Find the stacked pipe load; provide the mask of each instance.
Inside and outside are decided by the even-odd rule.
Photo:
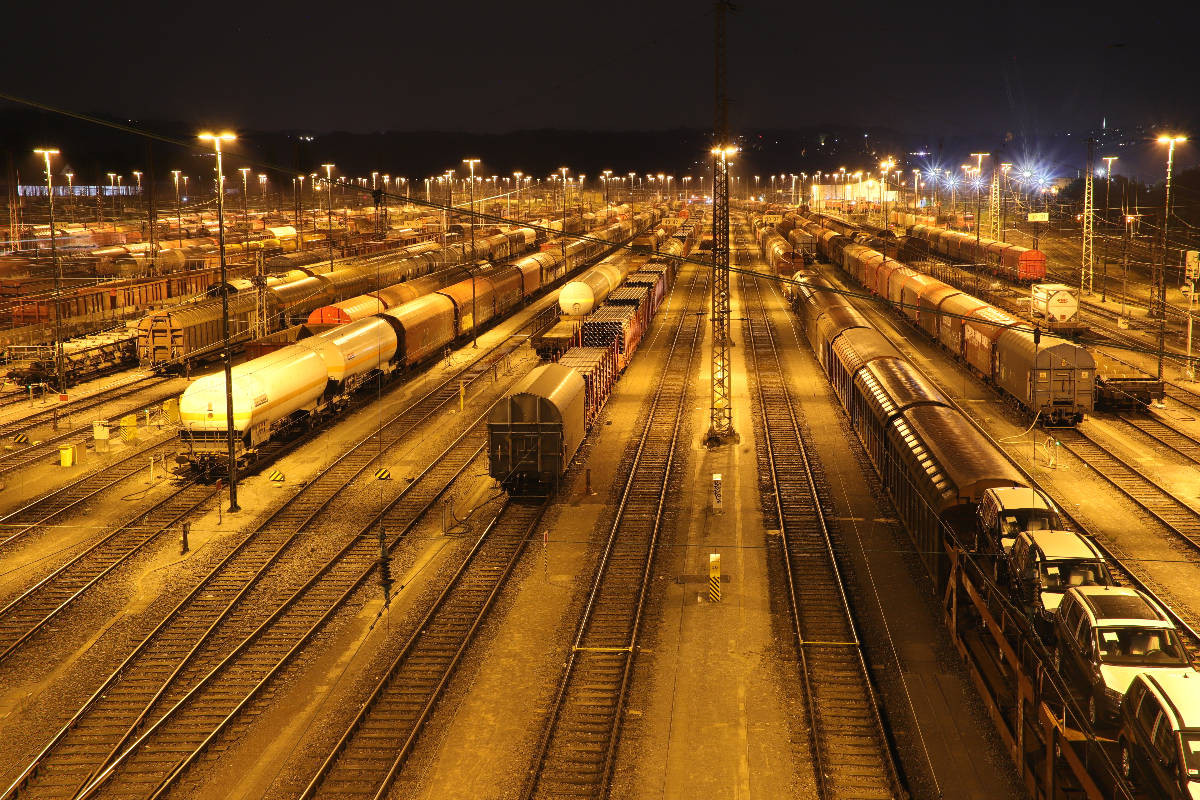
[[[650,309],[649,313],[652,317],[664,301],[667,289],[666,273],[638,271],[630,275],[625,282],[627,286],[644,286],[649,289]]]
[[[628,361],[641,333],[640,320],[637,309],[631,306],[604,306],[587,317],[583,324],[583,346],[608,347],[615,341],[622,366]]]
[[[652,288],[644,285],[631,284],[627,279],[626,283],[611,292],[607,300],[610,305],[634,307],[637,311],[640,325],[644,330],[649,324],[651,314],[652,298]]]
[[[586,422],[590,426],[603,407],[620,372],[615,349],[611,347],[573,347],[564,353],[558,361],[560,365],[572,368],[584,379],[587,415]]]

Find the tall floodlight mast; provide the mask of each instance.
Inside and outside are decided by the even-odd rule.
[[[712,339],[710,424],[707,439],[710,444],[719,444],[726,441],[733,435],[729,332],[730,324],[729,233],[728,161],[736,151],[729,140],[728,128],[725,59],[726,13],[732,4],[727,0],[715,0],[715,113],[713,158],[714,172],[713,197],[713,229],[711,296]]]

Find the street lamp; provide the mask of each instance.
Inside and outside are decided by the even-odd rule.
[[[34,150],[34,154],[42,155],[45,165],[46,183],[48,192],[51,253],[55,276],[55,359],[59,394],[66,392],[61,321],[62,312],[61,303],[62,273],[57,255],[54,210],[54,198],[51,165],[51,156],[59,155],[59,149],[41,148]]]
[[[516,217],[519,221],[522,219],[521,214],[521,183],[523,175],[523,172],[519,171],[515,171],[513,174],[515,180],[517,196],[517,210]]]
[[[144,206],[144,200],[142,192],[142,172],[136,170],[131,173],[135,176],[139,210],[141,210]]]
[[[1185,136],[1162,135],[1158,137],[1157,142],[1168,145],[1168,149],[1163,222],[1161,228],[1162,245],[1161,250],[1161,266],[1159,285],[1159,310],[1160,318],[1158,344],[1158,379],[1163,380],[1163,358],[1164,354],[1166,305],[1165,294],[1168,239],[1173,163],[1173,156],[1176,144],[1188,141]],[[1190,328],[1191,318],[1189,305],[1189,352],[1190,350]],[[1191,368],[1190,353],[1187,367]]]
[[[248,175],[251,170],[249,167],[243,167],[238,169],[242,176],[243,182],[243,191],[242,195],[243,201],[243,222],[248,223]]]
[[[468,165],[470,176],[470,215],[471,252],[472,266],[476,266],[475,223],[475,184],[474,167],[481,160],[477,158],[464,158],[463,163]],[[472,329],[473,347],[477,349],[477,317],[475,272],[471,271],[472,289]]]
[[[258,179],[260,187],[260,195],[263,205],[264,212],[268,210],[267,205],[267,197],[266,193],[267,189],[267,174],[258,174]]]
[[[562,179],[563,206],[562,235],[560,242],[562,261],[565,269],[566,262],[565,253],[565,246],[567,227],[567,186],[566,182],[568,167],[560,167]]]
[[[116,173],[110,172],[106,174],[110,181],[110,194],[114,219],[113,218],[114,231],[118,229],[118,225],[116,209],[116,182],[115,184]]]
[[[332,217],[333,195],[332,169],[336,166],[330,162],[322,165],[326,172],[327,200],[327,219],[328,233],[327,231],[330,272],[334,271],[334,256],[333,233]]]
[[[214,134],[205,132],[199,135],[199,140],[213,143],[216,159],[217,181],[218,239],[221,282],[220,287],[222,306],[222,335],[224,347],[224,370],[226,387],[226,426],[228,453],[230,512],[235,513],[240,510],[237,500],[237,466],[235,454],[235,440],[232,383],[232,350],[229,335],[229,300],[223,217],[223,181],[222,142],[235,140],[236,136],[231,133]]]
[[[181,171],[176,169],[171,171],[176,197],[176,202],[178,237],[180,247],[182,247],[182,239],[181,208],[180,179]]]

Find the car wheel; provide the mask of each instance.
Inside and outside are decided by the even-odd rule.
[[[1124,778],[1132,783],[1135,779],[1135,773],[1132,756],[1128,742],[1122,741],[1120,753],[1120,766],[1121,772]]]

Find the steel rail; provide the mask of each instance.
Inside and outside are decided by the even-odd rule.
[[[174,697],[162,692],[157,696],[168,707],[152,722],[149,705],[75,797],[84,800],[103,790],[119,796],[156,797],[163,795],[309,643],[379,567],[380,543],[368,534],[381,528],[395,530],[385,545],[389,554],[436,505],[441,497],[486,448],[486,426],[482,418],[467,429],[389,504],[359,527],[356,533],[330,558],[262,620],[235,620],[221,635],[233,645],[217,663],[201,660],[191,669],[195,681],[180,681]],[[116,786],[109,785],[119,776]]]
[[[748,298],[743,277],[743,299],[748,308],[743,321],[748,367],[761,418],[756,421],[756,439],[768,465],[771,481],[770,497],[778,520],[794,633],[809,720],[811,751],[818,794],[824,800],[903,797],[907,795],[879,706],[827,520],[808,447],[784,374],[775,333],[758,280],[753,280],[754,298]]]
[[[119,681],[140,684],[141,699],[112,713],[129,715],[131,707],[146,708],[169,685],[194,651],[289,548],[306,525],[322,511],[343,488],[365,472],[380,455],[460,395],[459,380],[470,386],[517,346],[508,339],[494,349],[483,352],[413,402],[329,464],[301,490],[250,532],[155,626],[11,784],[0,800],[15,797],[40,772],[57,749],[79,748],[84,757],[64,758],[74,787],[87,779],[77,774],[88,767],[83,761],[104,755],[93,739],[81,734],[90,713],[106,704]],[[99,726],[110,738],[115,732],[107,721]],[[146,670],[157,676],[148,682]]]
[[[548,505],[548,499],[528,500],[510,498],[482,535],[386,671],[298,799],[337,796],[384,799],[499,592],[503,588]]]
[[[691,311],[695,289],[708,284],[695,275],[668,347],[668,353],[622,488],[621,495],[540,741],[535,749],[534,762],[520,795],[527,800],[571,796],[601,797],[607,794],[634,657],[639,643],[640,626],[683,418],[687,415],[688,378],[703,335],[702,316]],[[694,314],[694,320],[684,339],[685,317]]]

